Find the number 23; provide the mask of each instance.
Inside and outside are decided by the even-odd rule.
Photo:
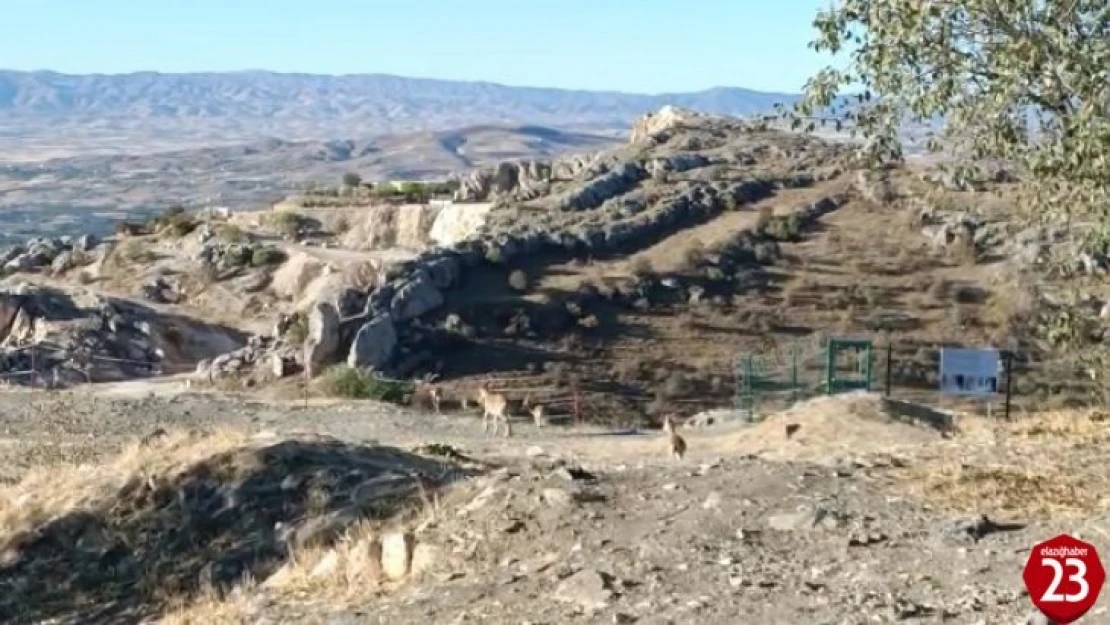
[[[1086,579],[1087,570],[1084,562],[1076,558],[1068,558],[1064,561],[1064,565],[1074,568],[1075,573],[1068,577],[1068,581],[1074,582],[1080,586],[1080,591],[1072,595],[1059,594],[1058,590],[1064,575],[1064,567],[1059,560],[1051,558],[1042,558],[1042,564],[1053,569],[1053,579],[1040,600],[1047,602],[1061,602],[1070,603],[1082,601],[1088,596],[1090,588]]]

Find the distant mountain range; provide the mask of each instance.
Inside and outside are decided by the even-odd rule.
[[[796,95],[735,88],[716,88],[693,93],[643,94],[509,86],[491,83],[414,78],[377,74],[331,76],[254,71],[223,73],[168,74],[151,72],[110,75],[75,75],[47,72],[0,71],[0,139],[28,132],[35,135],[77,127],[85,134],[121,132],[139,139],[146,135],[166,141],[220,139],[224,143],[248,138],[327,139],[458,128],[480,124],[531,124],[596,132],[627,127],[635,117],[669,103],[712,113],[742,116],[769,110],[776,102],[793,101]]]

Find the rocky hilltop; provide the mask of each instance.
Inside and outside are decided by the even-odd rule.
[[[822,338],[834,333],[877,333],[903,328],[908,362],[897,373],[908,384],[930,385],[929,346],[976,332],[985,341],[1023,341],[1044,359],[1060,346],[1024,337],[1051,330],[1057,315],[1098,316],[1106,296],[1094,293],[1075,304],[1031,293],[1025,309],[1012,311],[993,295],[999,284],[1040,267],[1070,246],[1066,234],[1050,228],[1018,228],[1001,210],[987,211],[967,202],[982,190],[950,188],[943,176],[907,169],[873,173],[858,169],[851,146],[807,135],[756,127],[740,120],[669,106],[636,120],[629,139],[617,147],[572,156],[507,161],[457,177],[453,200],[385,201],[354,188],[293,198],[270,211],[201,216],[180,213],[121,229],[93,262],[86,242],[34,241],[6,252],[5,269],[44,288],[68,277],[103,287],[107,296],[132,298],[203,324],[237,348],[222,354],[193,350],[197,381],[262,386],[304,370],[313,378],[339,366],[396,379],[437,375],[456,382],[464,400],[473,375],[526,376],[557,401],[567,384],[586,379],[632,414],[694,397],[707,404],[728,399],[736,354],[765,351],[770,343],[807,337],[819,352]],[[1105,270],[1106,260],[1081,254],[1064,263],[1089,280]],[[670,342],[688,346],[689,361],[667,361],[657,349]],[[1004,195],[1010,183],[1003,175],[981,183]],[[662,381],[674,388],[663,396],[650,390]],[[1028,391],[1050,393],[1053,386],[1037,382]],[[898,285],[899,275],[928,286]]]

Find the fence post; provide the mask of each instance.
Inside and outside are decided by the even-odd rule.
[[[791,404],[797,403],[798,399],[798,371],[799,349],[796,341],[791,344]]]
[[[581,401],[579,387],[577,380],[572,382],[572,411],[573,427],[576,431],[579,430],[581,415]]]
[[[885,386],[884,393],[886,397],[890,397],[891,393],[892,379],[892,343],[888,340],[886,352],[885,375]]]
[[[832,338],[827,340],[825,351],[825,379],[826,395],[834,395],[833,382],[834,378],[835,356],[834,352],[835,346]]]
[[[1005,353],[1005,367],[1006,381],[1005,388],[1004,411],[1004,416],[1006,420],[1010,420],[1011,412],[1012,385],[1013,359],[1013,354],[1008,349]]]

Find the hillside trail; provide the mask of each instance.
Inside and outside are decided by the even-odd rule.
[[[735,237],[738,232],[755,229],[763,208],[769,208],[774,216],[782,216],[801,211],[814,201],[846,191],[850,186],[848,182],[842,180],[807,188],[778,190],[773,196],[736,211],[727,211],[701,224],[680,230],[658,242],[626,257],[607,261],[597,260],[584,267],[568,264],[553,266],[547,272],[541,284],[546,287],[561,289],[574,288],[582,280],[603,281],[631,276],[637,265],[646,262],[656,271],[667,273],[681,269],[688,251],[698,243],[704,250]]]

